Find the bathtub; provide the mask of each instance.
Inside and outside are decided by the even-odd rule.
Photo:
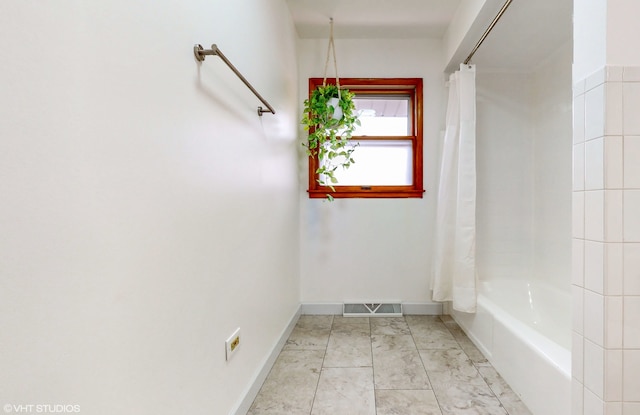
[[[452,316],[531,411],[535,415],[566,415],[571,413],[571,295],[545,284],[514,280],[499,280],[481,284],[476,314],[451,311]]]

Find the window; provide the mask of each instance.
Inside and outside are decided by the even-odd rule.
[[[335,198],[421,198],[424,192],[423,188],[422,91],[422,78],[370,78],[340,78],[340,85],[356,94],[354,101],[361,123],[352,136],[351,142],[355,147],[352,157],[355,162],[350,168],[336,171],[335,175],[338,180],[334,192],[330,187],[319,185],[316,170],[322,161],[315,156],[309,156],[309,198],[324,198],[328,194]],[[310,78],[309,83],[309,91],[313,91],[317,86],[322,84],[323,78]],[[336,82],[333,78],[326,82]]]

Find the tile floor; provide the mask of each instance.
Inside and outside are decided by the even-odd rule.
[[[394,318],[372,317],[310,316],[302,315],[249,411],[248,415],[503,415],[532,415],[524,405],[452,319],[446,316],[407,316]]]

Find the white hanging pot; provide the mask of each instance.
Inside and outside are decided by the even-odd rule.
[[[328,107],[332,107],[334,108],[334,112],[332,116],[332,119],[340,120],[343,116],[343,112],[342,109],[339,104],[339,98],[331,98],[327,101],[327,105]]]

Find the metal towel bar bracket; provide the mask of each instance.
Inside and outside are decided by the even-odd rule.
[[[261,106],[259,106],[257,111],[259,116],[261,116],[265,113],[275,114],[275,110],[255,89],[248,81],[226,57],[222,53],[214,43],[210,49],[204,49],[200,44],[196,44],[193,49],[196,60],[200,62],[204,61],[207,55],[216,55],[222,59],[225,63],[243,82],[267,108],[266,110]]]

